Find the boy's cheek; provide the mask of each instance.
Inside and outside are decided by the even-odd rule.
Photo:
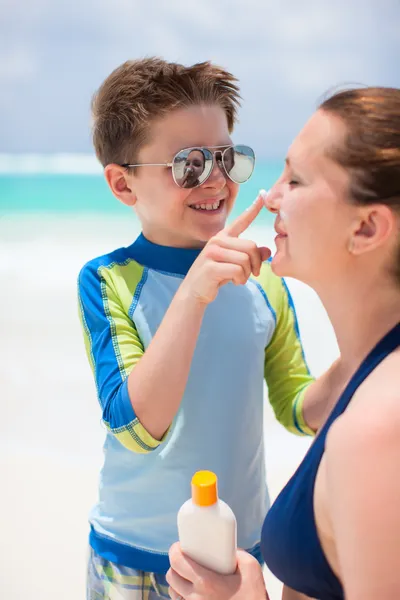
[[[235,184],[231,185],[233,186],[229,186],[229,195],[228,202],[229,210],[231,210],[237,198],[239,192],[240,186]]]

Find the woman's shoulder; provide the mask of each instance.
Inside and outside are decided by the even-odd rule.
[[[357,418],[361,418],[361,414],[365,414],[366,422],[371,417],[375,419],[378,413],[384,419],[400,417],[400,347],[387,356],[371,373],[357,390],[350,405],[351,409],[357,412]]]
[[[396,437],[400,448],[400,349],[390,354],[366,379],[356,391],[347,409],[333,424],[327,436],[326,448],[333,450],[337,447],[342,447],[347,444],[356,451],[358,447],[362,453],[365,446],[388,444]]]

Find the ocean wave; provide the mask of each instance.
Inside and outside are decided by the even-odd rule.
[[[98,161],[94,154],[78,154],[57,153],[53,154],[0,154],[0,174],[79,174],[98,175],[102,173],[102,167]]]

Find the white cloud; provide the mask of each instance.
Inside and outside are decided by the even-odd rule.
[[[5,60],[0,60],[0,81],[7,86],[11,85],[15,82],[21,82],[25,81],[30,82],[34,82],[34,78],[38,75],[39,69],[37,58],[34,53],[25,46],[16,44],[14,48],[12,47],[8,49],[8,55]]]
[[[400,86],[400,73],[397,66],[400,47],[400,5],[397,0],[301,0],[202,0],[201,4],[189,4],[179,0],[133,0],[71,0],[67,3],[53,0],[23,0],[17,5],[11,0],[3,0],[0,24],[0,84],[5,91],[0,100],[0,151],[90,151],[88,110],[91,94],[111,70],[128,58],[156,54],[188,64],[209,58],[229,69],[239,77],[245,102],[238,131],[239,136],[265,149],[264,137],[270,141],[268,151],[280,153],[324,92],[336,84],[351,82]]]

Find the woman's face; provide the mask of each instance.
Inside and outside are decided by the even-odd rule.
[[[284,170],[280,178],[270,192],[267,203],[270,210],[277,213],[275,228],[277,232],[276,243],[277,251],[272,261],[273,272],[281,276],[294,277],[314,287],[324,279],[334,278],[336,272],[341,272],[349,258],[348,243],[356,215],[357,207],[348,201],[349,173],[328,155],[332,146],[341,144],[346,134],[345,126],[341,120],[320,110],[310,119],[291,145],[288,153]]]

